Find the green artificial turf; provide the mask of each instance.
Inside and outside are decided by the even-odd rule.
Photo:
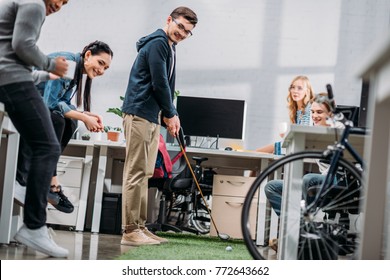
[[[213,237],[181,233],[176,233],[158,232],[157,235],[169,239],[168,243],[157,245],[134,247],[129,247],[129,251],[117,258],[121,260],[252,260],[243,240],[233,239],[226,241],[221,240],[217,237]],[[226,250],[226,246],[231,246],[232,250],[230,251]]]

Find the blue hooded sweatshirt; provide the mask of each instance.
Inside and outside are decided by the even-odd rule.
[[[138,53],[130,73],[128,84],[122,108],[123,113],[135,115],[157,124],[160,124],[159,114],[162,110],[162,116],[170,118],[178,114],[173,104],[173,100],[175,87],[175,65],[173,65],[173,71],[170,78],[169,77],[172,61],[172,56],[175,56],[175,47],[173,44],[173,53],[168,43],[168,38],[166,34],[162,29],[159,29],[151,34],[141,38],[136,45]]]

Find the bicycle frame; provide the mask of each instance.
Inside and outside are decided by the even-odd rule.
[[[322,184],[319,193],[318,191],[314,200],[311,204],[307,206],[306,211],[307,213],[314,208],[315,209],[321,196],[332,184],[336,175],[337,171],[337,163],[343,155],[344,150],[347,150],[352,156],[354,160],[363,167],[363,159],[359,154],[352,146],[348,141],[349,135],[353,129],[353,125],[351,121],[347,120],[345,123],[345,128],[341,137],[340,141],[329,147],[324,151],[324,155],[330,158],[330,162],[329,169]]]

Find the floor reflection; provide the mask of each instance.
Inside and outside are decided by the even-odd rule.
[[[74,232],[70,231],[56,230],[53,235],[53,238],[57,244],[69,250],[69,260],[112,260],[131,249],[132,247],[120,245],[121,235],[97,234],[93,234],[89,232]],[[9,244],[4,244],[0,246],[0,260],[16,260],[49,259],[54,260],[55,258],[46,257],[46,255],[27,248],[23,245],[12,242]]]

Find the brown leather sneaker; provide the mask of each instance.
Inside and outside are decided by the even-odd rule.
[[[151,238],[160,242],[161,243],[167,243],[168,241],[168,239],[160,237],[154,234],[148,230],[149,229],[145,227],[145,228],[142,229],[143,233],[150,238]]]
[[[135,246],[150,245],[156,245],[160,244],[160,242],[145,235],[143,231],[140,229],[136,229],[131,232],[127,233],[123,233],[121,241],[121,245]]]
[[[278,250],[278,239],[273,239],[269,241],[269,247],[275,251],[276,253]]]

